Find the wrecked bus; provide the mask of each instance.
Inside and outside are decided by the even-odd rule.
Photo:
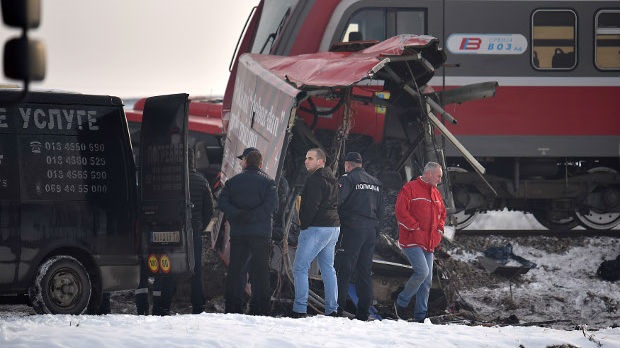
[[[307,150],[314,147],[323,148],[327,155],[327,165],[337,174],[341,173],[342,155],[350,151],[359,151],[369,144],[358,142],[359,138],[351,132],[352,126],[360,120],[350,106],[353,100],[376,107],[386,107],[392,110],[385,122],[392,128],[392,135],[373,150],[382,152],[383,161],[364,164],[383,181],[387,189],[397,192],[405,181],[416,174],[415,170],[429,160],[444,163],[443,149],[437,135],[441,134],[456,147],[478,172],[484,173],[484,169],[443,125],[436,115],[451,117],[434,100],[439,96],[425,86],[435,72],[445,61],[445,54],[438,46],[438,40],[434,37],[403,34],[375,44],[353,50],[343,50],[288,57],[251,54],[242,55],[239,61],[230,113],[223,120],[228,123],[220,179],[222,183],[241,171],[240,162],[234,157],[246,147],[255,147],[263,153],[263,170],[277,181],[286,180],[291,188],[289,194],[280,205],[281,217],[274,222],[274,228],[283,230],[281,243],[276,243],[272,255],[272,268],[277,277],[274,298],[285,303],[287,284],[292,283],[291,267],[296,245],[288,238],[295,224],[297,206],[306,175],[303,160]],[[376,255],[373,266],[374,272],[398,274],[398,279],[375,292],[378,301],[386,301],[402,282],[403,275],[410,272],[409,266],[399,262],[397,248],[392,248],[384,256]],[[336,130],[314,129],[298,116],[298,111],[308,104],[331,105],[329,115],[338,125]],[[220,212],[212,234],[212,243],[226,261],[228,254],[229,226]],[[493,95],[495,83],[482,86],[470,86],[450,92],[450,97],[461,102]],[[396,247],[392,218],[388,215],[388,220],[384,221],[380,238]],[[320,287],[310,288],[309,307],[320,313],[323,304]],[[383,93],[392,95],[389,100],[378,98],[362,92],[370,86],[381,89]],[[321,281],[315,267],[312,279]],[[315,117],[322,117],[316,109]]]

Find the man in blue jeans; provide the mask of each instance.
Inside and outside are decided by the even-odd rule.
[[[324,286],[325,308],[325,315],[337,316],[338,306],[337,302],[338,292],[336,274],[334,266],[335,246],[339,236],[340,228],[339,216],[337,211],[338,197],[338,182],[334,175],[329,169],[325,168],[326,156],[323,150],[319,148],[314,148],[307,151],[304,164],[309,174],[301,196],[301,203],[299,216],[301,229],[293,267],[295,294],[292,317],[305,317],[307,312],[309,289],[308,273],[313,259],[317,258]]]
[[[421,176],[416,179],[405,184],[398,195],[395,207],[395,213],[399,228],[399,245],[408,259],[413,269],[413,273],[398,296],[394,306],[396,316],[400,319],[412,319],[418,322],[423,322],[426,317],[429,294],[432,282],[434,249],[439,245],[443,234],[446,215],[445,205],[437,186],[441,181],[442,175],[442,168],[437,162],[428,162],[425,167]],[[406,312],[410,301],[415,294],[416,300],[412,318]]]

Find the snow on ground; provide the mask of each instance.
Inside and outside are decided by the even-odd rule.
[[[470,226],[467,227],[468,230],[502,229],[511,230],[509,229],[528,230],[541,230],[545,229],[534,217],[532,214],[527,214],[517,211],[510,211],[506,210],[500,211],[490,211],[477,216]]]
[[[602,330],[593,332],[577,330],[566,331],[541,328],[509,327],[492,327],[422,324],[388,320],[371,322],[361,322],[347,319],[318,316],[301,319],[258,317],[230,314],[203,313],[199,315],[179,315],[167,317],[147,317],[127,315],[84,316],[52,315],[4,318],[0,323],[0,347],[48,348],[53,347],[97,347],[101,348],[134,347],[272,347],[411,347],[418,346],[475,348],[480,347],[508,348],[525,347],[620,347],[620,328]]]
[[[581,238],[577,241],[585,244],[581,246],[570,246],[567,241],[555,238],[540,237],[515,239],[510,241],[513,247],[513,253],[535,263],[537,267],[515,279],[501,279],[491,286],[473,287],[460,291],[461,296],[476,309],[476,313],[490,318],[505,317],[512,314],[525,323],[558,321],[549,325],[556,328],[567,328],[582,324],[597,328],[620,324],[620,281],[610,282],[602,280],[596,276],[596,271],[603,260],[615,259],[620,253],[620,239],[611,237]],[[448,251],[454,259],[474,264],[477,257],[482,256],[483,252],[471,253],[460,253]],[[506,265],[519,264],[515,261],[511,261]],[[555,243],[558,245],[542,245]]]
[[[620,239],[611,237],[598,237],[583,239],[583,245],[571,246],[562,241],[541,239],[520,239],[512,242],[514,253],[536,263],[538,267],[523,275],[518,283],[505,281],[493,287],[471,288],[461,291],[461,296],[474,306],[477,312],[490,316],[510,312],[527,322],[551,318],[559,320],[567,318],[580,324],[565,330],[533,326],[499,326],[435,325],[428,322],[422,324],[390,320],[367,322],[338,318],[315,316],[302,319],[259,317],[213,313],[172,315],[168,317],[138,316],[126,314],[115,314],[99,316],[34,315],[22,306],[0,306],[0,347],[102,347],[305,347],[411,347],[420,345],[438,347],[522,347],[526,348],[537,347],[620,347],[620,312],[620,282],[606,282],[596,278],[593,273],[603,259],[611,259],[620,254]],[[471,228],[537,229],[536,222],[526,215],[518,213],[497,212],[482,215]],[[454,258],[469,263],[474,263],[481,250],[450,253]],[[512,299],[514,307],[497,308],[508,298]],[[553,248],[536,243],[558,243]],[[505,242],[488,240],[484,243]]]

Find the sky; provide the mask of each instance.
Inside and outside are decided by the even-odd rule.
[[[185,92],[194,95],[223,95],[229,74],[228,67],[237,41],[252,7],[258,4],[259,0],[236,0],[232,1],[210,0],[42,0],[41,26],[28,32],[29,38],[44,41],[47,58],[47,73],[44,82],[33,82],[31,86],[36,89],[56,89],[84,93],[113,95],[126,98]],[[20,30],[1,25],[0,30],[0,43],[20,35]],[[0,83],[19,83],[0,75]]]
[[[482,315],[497,316],[497,308],[484,308],[490,302],[497,303],[496,297],[505,298],[509,292],[516,303],[529,302],[532,308],[522,308],[524,312],[516,314],[526,322],[536,321],[541,312],[549,312],[552,317],[559,319],[567,318],[569,313],[577,313],[577,318],[569,318],[583,325],[562,329],[533,326],[471,326],[459,324],[436,325],[427,320],[424,324],[390,320],[365,322],[319,315],[301,319],[249,316],[236,314],[204,313],[198,315],[180,314],[164,317],[125,314],[93,315],[34,315],[27,307],[0,305],[0,348],[12,348],[95,347],[99,348],[138,347],[258,347],[339,347],[413,347],[422,346],[448,348],[534,348],[549,347],[620,348],[620,329],[617,325],[617,306],[620,301],[620,282],[608,282],[596,279],[590,276],[602,259],[611,259],[620,253],[620,240],[612,237],[593,237],[575,247],[557,253],[540,251],[535,243],[527,245],[514,244],[514,253],[536,263],[538,267],[525,274],[523,283],[460,292],[462,296]],[[532,217],[527,214],[503,211],[485,214],[476,222],[481,229],[507,225],[519,229],[532,228]],[[454,250],[447,250],[454,257],[470,263],[482,254],[458,253]],[[131,303],[122,313],[135,312]],[[615,310],[604,309],[615,304]],[[540,311],[533,310],[534,307],[545,308]]]

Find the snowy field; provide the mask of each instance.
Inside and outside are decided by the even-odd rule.
[[[301,319],[256,317],[233,314],[203,314],[197,315],[179,315],[168,317],[147,317],[128,315],[82,316],[53,315],[3,318],[0,322],[0,347],[18,347],[39,348],[62,347],[116,348],[121,347],[255,347],[352,347],[462,347],[466,348],[487,347],[499,348],[586,347],[604,347],[615,348],[620,347],[620,328],[606,329],[593,332],[580,330],[566,331],[532,327],[492,327],[422,324],[388,320],[369,322],[319,316]]]
[[[475,348],[480,347],[532,348],[537,347],[597,347],[620,348],[619,310],[620,298],[620,284],[601,281],[591,274],[601,260],[615,258],[620,252],[620,240],[612,237],[595,237],[586,245],[575,247],[560,253],[541,253],[535,246],[515,245],[514,252],[540,265],[523,276],[527,280],[518,286],[463,292],[464,296],[482,313],[494,309],[485,307],[485,302],[492,302],[512,291],[515,301],[529,301],[531,308],[525,308],[527,312],[544,309],[552,318],[563,319],[564,313],[577,311],[580,324],[567,330],[525,326],[496,326],[436,325],[429,322],[422,324],[390,320],[367,322],[338,318],[315,316],[302,319],[259,317],[214,313],[205,313],[198,315],[181,314],[168,317],[137,316],[128,314],[115,314],[99,316],[81,315],[34,315],[22,306],[0,306],[0,347],[47,347],[100,347],[104,348],[131,347],[387,347],[413,347],[418,346]],[[499,212],[481,215],[471,228],[535,229],[540,228],[531,216],[518,213]],[[465,253],[454,257],[463,260],[473,259],[478,255]],[[529,313],[517,313],[520,318],[536,319],[527,317]]]

